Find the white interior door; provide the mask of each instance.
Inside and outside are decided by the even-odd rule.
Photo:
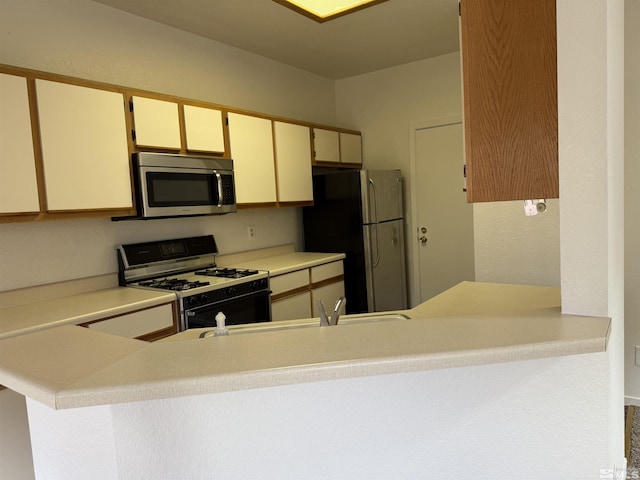
[[[461,122],[449,124],[416,129],[414,135],[415,147],[415,180],[414,184],[417,211],[413,218],[418,220],[413,237],[415,256],[419,264],[420,302],[424,301],[465,280],[474,280],[475,274],[474,262],[473,205],[466,202],[466,195],[462,190],[463,140]]]

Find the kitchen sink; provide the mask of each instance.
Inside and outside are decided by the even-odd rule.
[[[258,323],[232,326],[228,326],[229,335],[233,335],[262,332],[266,332],[307,328],[319,327],[319,318],[283,321]],[[359,314],[340,315],[338,325],[324,328],[335,328],[344,325],[395,320],[406,320],[411,318],[403,313],[365,313]],[[200,338],[204,338],[214,336],[214,330],[209,330],[200,334]]]

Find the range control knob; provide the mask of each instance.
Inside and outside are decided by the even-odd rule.
[[[198,302],[195,296],[190,296],[185,299],[186,304],[189,306],[196,306]]]
[[[237,291],[238,290],[234,287],[228,287],[226,290],[227,295],[230,295],[228,296],[234,295]]]
[[[197,297],[198,302],[202,304],[207,302],[208,300],[208,296],[204,293],[200,294]]]

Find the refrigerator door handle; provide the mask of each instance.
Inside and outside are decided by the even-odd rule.
[[[377,193],[374,181],[371,179],[369,179],[369,184],[372,190],[373,194],[373,198],[374,216],[371,222],[372,223],[378,223],[378,204]]]
[[[369,179],[369,184],[372,190],[373,194],[373,202],[374,216],[373,221],[375,224],[375,254],[372,260],[373,266],[374,268],[377,267],[380,261],[380,248],[379,243],[378,220],[378,200],[377,193],[374,181],[371,179]]]
[[[375,253],[372,259],[373,268],[377,267],[380,261],[380,253],[379,236],[378,225],[376,222],[375,227]]]

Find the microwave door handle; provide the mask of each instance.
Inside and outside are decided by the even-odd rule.
[[[218,189],[217,187],[218,197],[218,207],[222,207],[223,203],[223,197],[222,193],[223,189],[222,183],[222,179],[221,175],[217,172],[215,172],[215,174],[217,179],[217,183]]]

